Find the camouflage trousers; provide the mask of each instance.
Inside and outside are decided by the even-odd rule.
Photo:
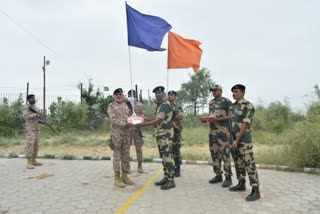
[[[160,158],[162,158],[163,169],[164,173],[164,177],[166,177],[170,180],[173,180],[175,171],[174,168],[174,163],[172,149],[172,143],[170,139],[166,138],[157,138],[157,141]]]
[[[241,180],[245,179],[245,172],[243,175],[243,172],[247,171],[249,177],[250,183],[251,186],[254,187],[259,186],[258,171],[257,173],[255,162],[254,163],[253,147],[252,143],[249,143],[239,142],[238,147],[238,149],[235,149],[234,152],[235,155],[234,160],[237,172],[237,177],[240,181]]]
[[[113,155],[113,168],[114,172],[119,172],[122,170],[127,172],[129,170],[130,154],[130,148],[129,135],[112,135],[112,142],[114,146]]]
[[[25,132],[26,136],[26,158],[28,158],[37,157],[39,148],[39,140],[40,132],[39,130],[37,131],[27,131]]]
[[[138,130],[135,130],[130,132],[130,145],[131,145],[133,140],[134,143],[137,157],[137,161],[141,161],[142,163],[143,157],[142,150],[143,142],[142,137],[139,132]]]
[[[213,164],[213,170],[216,175],[222,175],[221,164],[222,160],[224,164],[224,170],[225,176],[232,176],[231,166],[230,155],[230,148],[229,139],[226,133],[221,132],[215,135],[209,134],[209,147]]]
[[[173,157],[174,159],[175,166],[181,166],[182,162],[181,151],[180,152],[181,146],[181,135],[180,133],[176,134],[175,132],[173,139],[172,146]]]

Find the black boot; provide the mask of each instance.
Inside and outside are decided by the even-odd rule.
[[[225,180],[222,185],[223,188],[230,187],[232,185],[232,181],[231,176],[226,176]]]
[[[180,177],[181,176],[180,171],[180,166],[176,166],[175,171],[175,172],[174,176],[176,177]]]
[[[229,186],[229,191],[236,192],[245,191],[246,189],[245,180],[239,180],[238,184],[236,186],[230,187]]]
[[[260,199],[261,195],[260,197],[259,185],[258,187],[252,187],[252,189],[251,193],[247,196],[245,200],[248,201],[254,201]]]
[[[155,182],[156,187],[157,186],[161,186],[167,183],[168,179],[167,177],[164,177],[162,180]]]
[[[177,187],[176,186],[174,181],[172,180],[168,180],[166,183],[161,186],[162,191],[163,190],[167,190],[173,188]]]
[[[210,180],[209,179],[209,183],[214,184],[214,183],[218,183],[223,181],[222,175],[216,175],[215,177]]]

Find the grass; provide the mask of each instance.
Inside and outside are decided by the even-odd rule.
[[[40,153],[45,154],[49,157],[54,157],[51,155],[62,154],[64,159],[72,159],[72,155],[112,156],[112,152],[106,143],[110,140],[110,133],[92,132],[68,132],[66,133],[60,133],[60,136],[56,136],[51,133],[46,133],[41,135],[40,144]],[[288,138],[288,134],[277,135],[267,132],[255,132],[253,137],[254,139],[254,152],[256,162],[262,164],[268,164],[289,165],[291,156],[288,152],[289,146],[287,142]],[[189,128],[184,128],[182,136],[183,138],[182,146],[181,150],[183,159],[188,160],[203,160],[210,161],[211,158],[208,146],[208,140],[209,128],[205,126],[199,126],[201,127]],[[24,153],[25,141],[24,137],[12,138],[6,138],[0,137],[0,153],[11,153],[13,154]],[[158,151],[155,140],[152,135],[152,131],[143,131],[144,139],[143,153],[145,158],[150,157],[159,157]],[[134,157],[136,155],[134,145],[131,148],[131,156]]]

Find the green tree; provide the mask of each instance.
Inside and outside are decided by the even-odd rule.
[[[184,107],[185,107],[187,112],[192,110],[193,114],[193,116],[196,116],[199,108],[204,106],[208,101],[210,87],[214,86],[215,83],[211,79],[211,77],[210,70],[206,69],[207,68],[202,68],[196,73],[192,75],[189,75],[190,79],[188,82],[182,83],[181,88],[182,89],[177,92],[178,94],[178,102],[185,103]]]

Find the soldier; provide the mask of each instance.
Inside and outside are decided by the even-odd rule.
[[[180,149],[181,147],[181,137],[182,127],[181,120],[183,120],[183,116],[182,113],[183,111],[181,106],[177,105],[176,101],[176,97],[177,93],[176,92],[172,90],[168,92],[168,100],[170,103],[171,107],[173,111],[173,125],[174,133],[172,142],[172,146],[173,154],[175,165],[175,177],[181,177],[180,168],[182,161]]]
[[[175,187],[174,178],[174,164],[172,150],[172,137],[173,133],[172,120],[173,112],[169,102],[164,99],[165,94],[164,93],[164,86],[159,86],[153,89],[153,93],[155,93],[156,99],[156,103],[157,105],[154,118],[152,117],[144,116],[144,118],[147,122],[134,125],[138,127],[155,125],[154,132],[154,136],[157,141],[159,153],[162,160],[164,175],[163,179],[155,183],[156,186],[161,186],[161,190],[167,190]]]
[[[237,185],[229,188],[230,191],[246,191],[245,180],[245,175],[242,174],[244,167],[247,171],[252,189],[251,193],[246,197],[246,201],[254,201],[260,199],[259,182],[258,175],[254,159],[253,150],[252,138],[251,133],[251,127],[253,122],[254,110],[255,112],[253,105],[248,101],[244,99],[245,89],[245,85],[238,84],[233,86],[231,90],[233,94],[233,98],[236,99],[231,108],[232,134],[234,137],[233,147],[235,150],[235,164],[239,175],[238,179],[239,181]]]
[[[140,129],[141,128],[133,127],[132,127],[130,131],[130,144],[131,146],[133,140],[135,146],[138,164],[138,168],[137,169],[138,173],[143,173],[142,163],[143,159],[142,148],[143,144],[142,133]],[[133,104],[135,113],[136,115],[141,116],[144,114],[144,109],[143,104],[136,99],[136,94],[135,90],[129,90],[128,95],[130,102],[134,102]]]
[[[24,106],[22,111],[23,117],[25,121],[25,132],[27,144],[26,147],[27,169],[34,169],[34,166],[40,166],[43,164],[36,160],[37,154],[38,156],[39,144],[40,135],[39,122],[41,115],[38,113],[33,113],[35,112],[39,112],[39,110],[35,105],[35,95],[31,94],[27,96],[27,104]],[[30,110],[32,109],[33,111]]]
[[[222,184],[222,187],[228,187],[232,185],[232,180],[231,178],[232,174],[231,170],[230,151],[230,139],[229,124],[229,120],[230,116],[228,115],[230,106],[233,104],[231,102],[228,98],[222,97],[222,86],[216,85],[210,89],[214,97],[209,103],[209,113],[211,117],[209,120],[210,124],[209,147],[213,163],[213,171],[217,175],[208,182],[212,184],[217,183],[224,181],[222,177],[221,163],[223,159],[224,167],[225,180]]]
[[[114,146],[113,153],[113,167],[115,174],[115,186],[122,188],[124,188],[126,184],[132,186],[133,182],[127,175],[129,167],[130,155],[129,157],[130,144],[129,139],[130,129],[129,131],[130,124],[126,122],[130,115],[130,111],[127,104],[125,102],[123,92],[121,88],[117,88],[113,93],[115,101],[111,103],[108,107],[107,112],[110,118],[111,122],[111,133],[113,148]],[[120,170],[122,170],[122,174],[120,174]]]

